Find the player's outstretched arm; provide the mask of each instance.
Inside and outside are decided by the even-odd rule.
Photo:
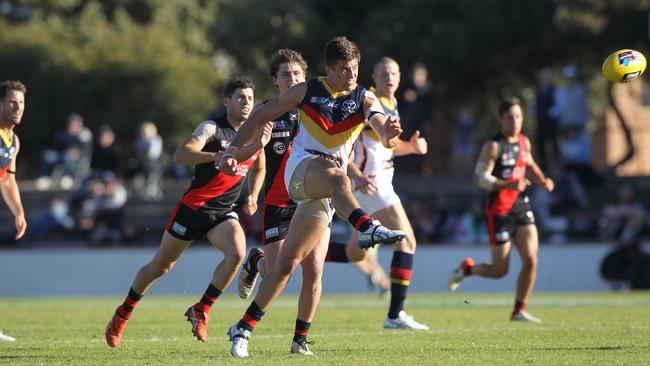
[[[425,155],[428,150],[428,144],[425,138],[420,137],[420,131],[416,130],[409,140],[410,141],[404,141],[400,139],[397,139],[397,145],[394,154],[397,156],[401,156],[413,154],[421,155]]]
[[[284,93],[270,100],[259,108],[253,111],[245,123],[239,129],[230,145],[224,153],[219,164],[220,170],[228,174],[234,174],[238,160],[237,154],[244,144],[248,142],[255,137],[256,133],[260,133],[264,125],[275,118],[297,107],[305,96],[307,89],[307,83],[301,83],[292,87]]]
[[[16,152],[7,172],[0,183],[0,189],[3,197],[8,207],[9,207],[15,218],[15,225],[17,232],[15,239],[17,240],[21,238],[25,233],[27,225],[24,210],[21,199],[18,185],[15,176],[17,158],[20,148],[20,144],[18,138],[16,138]]]
[[[398,138],[402,131],[401,126],[398,120],[391,116],[387,118],[379,101],[379,100],[374,93],[370,91],[366,91],[364,98],[364,102],[363,106],[366,119],[374,131],[380,138],[381,141],[384,146],[391,149],[396,147]]]
[[[526,176],[530,179],[538,184],[550,192],[554,191],[554,183],[552,179],[545,176],[540,167],[536,163],[531,152],[531,144],[528,138],[526,138],[526,142],[528,154],[528,168],[526,172]]]
[[[211,162],[217,162],[220,155],[219,153],[201,151],[205,145],[208,136],[201,135],[197,136],[193,134],[193,135],[187,138],[184,142],[180,144],[176,151],[174,152],[173,159],[175,163],[179,164],[196,165]],[[201,124],[197,129],[197,131],[202,128]]]

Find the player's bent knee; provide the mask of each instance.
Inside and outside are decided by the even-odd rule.
[[[226,261],[231,263],[235,266],[239,266],[244,260],[246,255],[245,250],[237,248],[230,251],[225,254],[225,259]]]
[[[331,218],[331,212],[328,201],[325,198],[320,200],[310,200],[299,203],[297,207],[294,216],[305,216],[314,218],[329,223]]]
[[[291,258],[293,259],[287,259],[280,262],[280,261],[276,262],[276,266],[278,273],[282,276],[290,276],[298,266],[300,264],[300,260],[296,258]]]
[[[536,256],[528,256],[530,257],[526,257],[522,258],[522,267],[527,268],[536,268],[538,260]]]
[[[494,267],[494,278],[501,278],[507,275],[509,271],[509,269],[507,266],[504,266],[500,267]]]
[[[175,263],[163,263],[151,262],[149,268],[150,272],[153,277],[157,278],[161,277],[167,273],[173,268],[174,264]]]
[[[351,190],[352,187],[350,179],[341,171],[337,169],[333,175],[329,177],[330,186],[333,187],[333,194],[342,190]]]

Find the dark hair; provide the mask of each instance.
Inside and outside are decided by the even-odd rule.
[[[275,77],[278,71],[281,64],[286,63],[295,63],[300,66],[304,73],[306,73],[308,66],[302,55],[298,52],[294,50],[288,49],[280,49],[273,55],[270,61],[270,67],[269,69],[271,77]]]
[[[345,37],[341,36],[334,38],[327,43],[324,51],[325,63],[327,66],[334,67],[339,61],[347,62],[355,60],[360,61],[361,56],[360,52],[356,44]]]
[[[247,88],[254,89],[254,85],[252,81],[246,78],[235,78],[229,80],[225,85],[223,91],[223,98],[231,98],[234,93],[236,89],[245,89]]]
[[[8,94],[8,90],[13,90],[23,92],[21,93],[26,94],[27,90],[27,89],[23,83],[19,81],[17,81],[7,80],[0,83],[0,100],[4,100]]]
[[[499,117],[500,117],[513,106],[518,105],[521,107],[521,101],[519,98],[515,97],[509,97],[501,101],[498,108],[498,113]]]

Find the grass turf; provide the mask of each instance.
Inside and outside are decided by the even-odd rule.
[[[431,331],[392,330],[382,329],[388,302],[371,295],[330,295],[323,298],[310,333],[314,357],[291,356],[289,352],[296,313],[296,296],[283,296],[273,306],[253,334],[249,349],[252,357],[235,361],[229,354],[230,344],[225,333],[228,327],[240,318],[249,303],[232,296],[225,296],[214,305],[208,329],[210,337],[206,344],[193,339],[183,313],[199,296],[168,297],[148,296],[141,301],[126,329],[121,347],[113,350],[104,343],[104,328],[122,297],[70,298],[7,298],[0,300],[1,327],[18,341],[0,343],[0,364],[23,365],[190,365],[237,363],[252,365],[286,364],[361,365],[475,365],[479,364],[510,365],[515,364],[538,365],[631,365],[650,364],[650,292],[634,293],[575,293],[535,294],[528,307],[531,313],[543,319],[542,324],[512,323],[508,319],[512,304],[512,294],[411,294],[407,301],[407,310],[417,321],[430,325]]]

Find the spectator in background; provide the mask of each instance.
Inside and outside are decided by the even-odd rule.
[[[96,224],[95,220],[98,212],[101,206],[101,201],[106,189],[104,182],[100,179],[92,178],[83,183],[78,191],[70,202],[70,206],[71,214],[75,221],[75,232],[78,232],[82,237],[87,238],[93,230]]]
[[[93,151],[91,166],[91,173],[93,177],[98,178],[103,177],[101,176],[107,172],[117,176],[121,156],[119,147],[115,143],[115,132],[108,126],[102,126],[99,131]]]
[[[451,168],[457,173],[464,175],[471,174],[476,156],[476,130],[477,124],[473,107],[469,105],[464,105],[459,110],[453,140],[451,162]]]
[[[432,85],[428,78],[428,71],[426,67],[423,63],[418,62],[413,65],[409,78],[405,81],[403,89],[398,95],[398,105],[400,113],[400,120],[405,121],[403,136],[412,136],[416,130],[422,131],[423,137],[429,138],[431,130],[430,124],[432,109]],[[424,157],[419,155],[409,155],[400,158],[400,163],[395,165],[397,173],[421,173]]]
[[[571,65],[564,67],[562,73],[566,80],[566,84],[558,89],[557,96],[557,105],[559,112],[558,119],[558,123],[560,132],[563,136],[568,130],[584,131],[589,118],[588,94],[584,85],[578,80],[577,69]]]
[[[646,213],[642,204],[634,199],[635,195],[633,187],[628,184],[623,184],[618,187],[617,194],[617,201],[608,203],[603,206],[601,217],[599,221],[600,235],[601,239],[607,241],[617,241],[622,244],[632,244],[637,241],[639,233],[643,228],[646,217]]]
[[[99,198],[95,213],[94,226],[90,238],[91,243],[116,242],[122,240],[122,228],[124,212],[124,207],[127,201],[128,194],[126,189],[115,175],[108,170],[101,176],[104,184],[104,189],[102,194]]]
[[[158,134],[156,125],[150,121],[144,121],[140,126],[138,136],[134,142],[133,151],[133,155],[129,161],[129,170],[133,178],[133,183],[137,193],[144,198],[148,200],[160,200],[162,197],[162,191],[160,186],[162,171],[163,141],[160,135]]]
[[[536,144],[537,156],[540,164],[540,168],[544,170],[548,169],[549,163],[553,163],[557,157],[558,153],[558,121],[559,111],[557,96],[558,91],[553,82],[553,76],[551,68],[542,68],[538,74],[538,86],[536,92],[535,101],[532,108],[537,124],[536,129]]]
[[[90,162],[92,150],[92,140],[93,136],[90,130],[84,126],[84,120],[79,114],[73,113],[67,117],[67,126],[65,130],[55,133],[54,138],[53,148],[45,150],[42,159],[40,176],[36,183],[37,190],[45,190],[50,188],[54,181],[58,180],[61,188],[66,189],[71,189],[78,180],[78,179],[86,174]]]
[[[69,232],[73,230],[74,226],[74,219],[70,216],[68,203],[59,198],[54,198],[50,201],[50,205],[47,212],[44,213],[36,218],[31,225],[32,229],[30,239],[33,240],[50,240],[58,234]]]

